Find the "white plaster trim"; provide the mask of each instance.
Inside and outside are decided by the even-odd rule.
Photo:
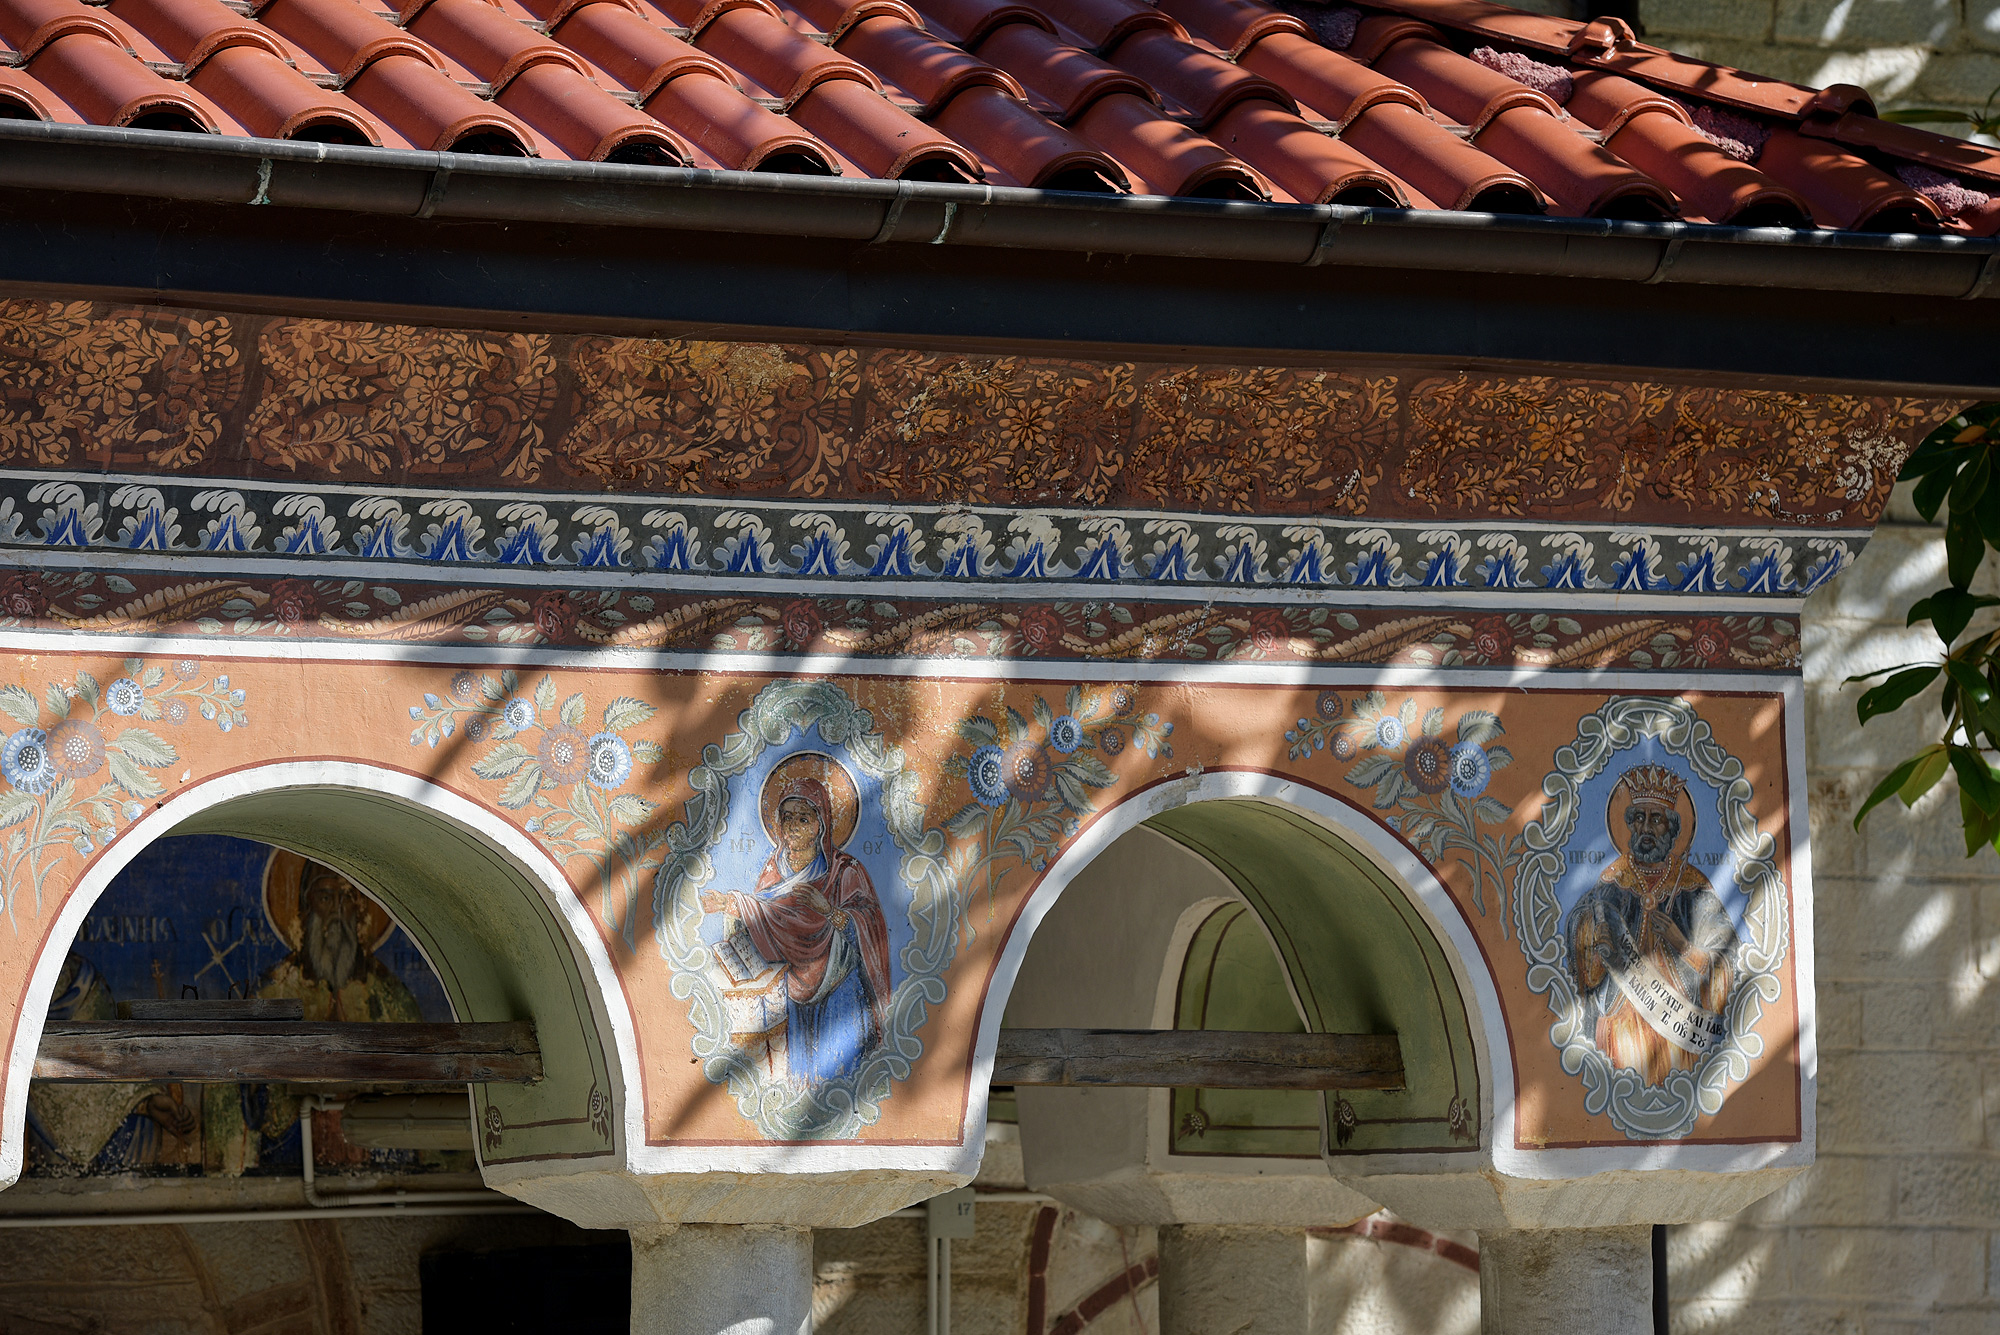
[[[611,1032],[613,1116],[621,1125],[627,1161],[644,1142],[644,1110],[627,1092],[641,1088],[635,1028],[615,972],[590,915],[557,869],[532,841],[498,816],[452,792],[409,774],[356,762],[302,761],[263,764],[192,784],[135,822],[77,881],[52,924],[31,973],[8,1065],[9,1077],[4,1108],[0,1108],[0,1189],[19,1180],[25,1150],[25,1117],[28,1086],[57,973],[87,913],[110,884],[141,850],[197,815],[235,799],[290,788],[339,788],[389,796],[461,826],[498,847],[543,892],[544,902],[562,924],[586,981],[598,1033]],[[503,1171],[485,1170],[489,1183],[518,1176],[601,1170],[601,1161],[538,1160]]]

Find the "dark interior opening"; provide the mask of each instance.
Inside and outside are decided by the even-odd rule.
[[[1225,175],[1206,181],[1187,193],[1189,197],[1206,199],[1260,202],[1266,197],[1252,183],[1234,175]]]
[[[680,167],[686,165],[671,145],[661,140],[643,137],[634,137],[621,143],[606,156],[605,161],[619,164],[661,167]]]
[[[1534,195],[1515,185],[1501,183],[1480,192],[1464,206],[1466,211],[1522,215],[1542,215],[1545,209]]]
[[[630,1327],[630,1243],[617,1234],[599,1235],[617,1237],[616,1242],[522,1248],[484,1252],[441,1252],[422,1256],[419,1263],[423,1335],[495,1335],[562,1331],[566,1335],[625,1335]]]
[[[1634,192],[1615,197],[1594,210],[1592,216],[1608,219],[1649,222],[1668,220],[1677,216],[1663,201],[1648,192]]]
[[[1794,206],[1782,200],[1771,200],[1751,204],[1724,221],[1729,225],[1743,227],[1783,227],[1796,229],[1810,227],[1810,219]]]
[[[804,150],[788,150],[773,153],[761,160],[753,170],[762,172],[816,176],[823,177],[837,175],[831,165],[816,153]]]
[[[128,122],[128,128],[200,134],[208,133],[207,128],[183,112],[162,109],[146,113]]]
[[[1901,233],[1934,234],[1939,230],[1936,218],[1929,213],[1913,208],[1897,206],[1883,209],[1857,223],[1854,230],[1875,233]]]
[[[461,137],[451,145],[447,151],[468,154],[502,157],[524,157],[529,156],[524,147],[511,135],[493,130],[475,130]]]
[[[41,118],[32,107],[25,102],[15,98],[0,96],[0,119],[13,120],[40,120]]]
[[[943,153],[932,157],[920,158],[907,168],[900,179],[936,183],[975,184],[978,179],[966,170],[963,164],[954,157]]]
[[[1337,193],[1327,202],[1346,206],[1395,209],[1406,207],[1388,191],[1379,185],[1371,183],[1361,183],[1349,187]]]
[[[1043,189],[1100,194],[1124,194],[1123,188],[1100,168],[1086,164],[1063,169],[1053,173],[1037,184]]]
[[[294,131],[289,137],[294,141],[357,146],[369,146],[371,142],[355,125],[343,120],[334,119],[316,123],[310,123]]]

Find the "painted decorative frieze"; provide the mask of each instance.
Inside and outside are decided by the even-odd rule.
[[[1547,592],[1798,599],[1846,567],[1860,547],[1856,535],[1839,529],[1550,527],[1494,518],[1449,526],[1324,518],[1175,516],[1156,512],[1014,510],[964,505],[879,509],[839,504],[789,505],[520,494],[379,487],[175,484],[138,475],[86,477],[20,470],[0,477],[0,549],[37,557],[87,551],[96,559],[145,565],[153,555],[194,556],[216,569],[252,564],[321,578],[349,572],[391,578],[435,579],[444,570],[500,579],[549,572],[611,588],[628,585],[634,575],[717,588],[807,591],[835,586],[1066,589],[1087,597],[1121,586],[1165,597],[1238,598],[1405,589],[1428,597],[1473,592],[1525,600]]]
[[[1217,668],[1198,678],[1075,676],[1050,663],[999,681],[923,672],[799,676],[677,664],[432,662],[357,651],[300,666],[239,641],[224,659],[15,650],[0,680],[10,923],[0,934],[1,1009],[18,1015],[34,960],[70,945],[49,935],[72,887],[119,850],[150,810],[220,782],[253,788],[260,767],[298,764],[424,777],[543,859],[596,930],[618,1005],[629,1007],[639,1069],[626,1076],[650,1145],[959,1145],[980,1108],[971,1044],[1034,906],[1115,833],[1234,784],[1266,784],[1291,807],[1406,859],[1414,885],[1432,884],[1469,1010],[1488,1013],[1498,1067],[1490,1105],[1447,1085],[1434,1108],[1335,1095],[1330,1152],[1629,1145],[1634,1137],[1691,1146],[1797,1142],[1802,1133],[1801,982],[1787,932],[1804,903],[1793,866],[1795,805],[1782,745],[1795,702],[1784,684],[1718,675],[1715,688],[1421,679],[1394,686],[1339,667],[1284,685]]]
[[[107,572],[84,570],[0,573],[0,626],[53,635],[177,635],[231,642],[273,639],[471,647],[697,651],[747,661],[814,655],[971,661],[1037,659],[1085,662],[1374,664],[1448,668],[1503,667],[1555,671],[1668,668],[1680,671],[1797,671],[1802,654],[1796,617],[1746,604],[1732,612],[1713,599],[1642,612],[1509,610],[1503,607],[1391,607],[1320,602],[1252,606],[1103,598],[1045,601],[837,596],[720,596],[557,584],[474,585],[350,579]]]
[[[290,483],[304,496],[319,484],[665,495],[891,508],[972,503],[1031,511],[1181,512],[1416,525],[1473,515],[1642,531],[1723,523],[1782,530],[1869,526],[1914,440],[1960,405],[1929,400],[1500,373],[1139,362],[868,348],[487,332],[22,299],[0,302],[0,464],[25,468]],[[407,508],[413,544],[454,513]],[[388,517],[327,512],[347,537]],[[486,540],[504,547],[504,530],[542,521],[491,516]],[[555,559],[570,560],[576,518],[544,508],[566,530]],[[302,528],[305,516],[248,504],[280,528]],[[193,533],[224,516],[176,504]],[[811,536],[771,525],[783,550]],[[1403,543],[1411,573],[1431,551]],[[1601,579],[1625,552],[1600,549]],[[1148,550],[1159,537],[1130,526],[1131,540]],[[1197,579],[1228,544],[1210,542]]]

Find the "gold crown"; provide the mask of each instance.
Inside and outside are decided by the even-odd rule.
[[[1632,768],[1621,777],[1620,784],[1628,793],[1628,804],[1654,805],[1669,810],[1677,810],[1685,792],[1685,784],[1681,778],[1663,765],[1651,764]]]

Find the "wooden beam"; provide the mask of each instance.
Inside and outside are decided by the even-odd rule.
[[[1403,1089],[1404,1070],[1397,1036],[1213,1031],[1145,1031],[1054,1029],[1001,1029],[992,1078],[994,1084],[1058,1086],[1127,1086],[1318,1090]]]
[[[183,1081],[201,1083],[276,1082],[311,1084],[364,1084],[493,1082],[526,1083],[541,1079],[542,1064],[532,1023],[313,1023],[270,1021],[130,1021],[56,1022],[45,1027],[33,1073],[35,1079],[68,1082]]]

